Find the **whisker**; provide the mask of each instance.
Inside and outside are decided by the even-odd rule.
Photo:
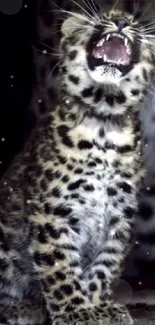
[[[155,19],[153,15],[147,15],[147,16],[142,19],[143,20],[139,19],[140,24],[141,23],[145,23],[143,24],[150,22],[150,23],[155,21]]]
[[[111,9],[113,11],[119,2],[121,0],[116,0],[114,4]]]
[[[79,18],[85,21],[89,21],[87,22],[94,24],[88,19],[92,18],[90,19],[94,18],[81,6],[73,0],[69,0],[71,1],[76,5],[81,8],[83,12],[84,12],[89,16],[88,18],[84,16],[83,16],[79,13],[80,14],[73,12],[69,11],[62,8],[52,0],[49,0],[54,6],[58,8],[57,10],[51,10],[52,12],[63,13],[61,12],[71,15],[76,18]]]
[[[40,42],[41,44],[47,48],[48,48],[56,52],[58,53],[56,54],[63,54],[63,51],[61,51],[48,45],[41,41]]]
[[[139,30],[135,28],[131,28],[130,31],[130,33],[134,34],[139,32]]]
[[[148,34],[144,34],[142,35],[146,38],[155,38],[155,35],[148,35],[150,34],[146,35]]]
[[[56,7],[60,9],[58,10],[63,10],[63,8],[62,8],[56,3],[52,0],[47,0],[50,2]],[[52,10],[51,10],[52,12],[54,11]]]
[[[135,0],[134,1],[133,12],[133,16],[132,23],[135,18],[139,10],[139,2],[138,2]]]
[[[86,29],[90,27],[90,25],[81,25],[83,24],[79,25],[81,24],[76,24],[76,27],[79,29]],[[70,30],[72,26],[72,25],[69,27],[64,29],[66,30]],[[95,29],[97,30],[96,27]]]
[[[73,12],[62,9],[60,10],[55,10],[52,12],[60,12],[61,13],[62,12],[70,15],[74,17],[84,21],[85,23],[85,21],[92,25],[94,25],[95,22],[90,21],[90,20],[89,16],[87,19],[87,17],[82,15],[78,13]]]
[[[155,22],[154,24],[145,26],[141,28],[140,29],[140,30],[146,32],[144,31],[153,30],[155,29]]]
[[[153,21],[149,23],[143,25],[144,27],[145,29],[145,27],[155,25],[155,21]]]
[[[153,4],[150,3],[143,12],[141,16],[139,18],[139,22],[141,18],[144,17],[144,16],[151,6]]]
[[[93,9],[90,4],[87,0],[82,0],[82,1],[86,7],[87,9],[88,7],[88,11],[89,9],[92,13],[93,15],[94,13]]]
[[[153,34],[155,31],[155,29],[151,29],[153,30],[149,30],[143,31],[141,29],[141,33],[144,35],[148,35],[153,36]]]
[[[45,55],[48,55],[54,57],[52,56],[59,57],[60,59],[60,54],[62,53],[58,54],[54,53],[50,52],[52,53],[47,52],[45,53],[42,51],[38,49],[33,45],[32,48],[33,48],[38,52]]]
[[[64,59],[62,59],[58,61],[53,68],[50,73],[48,77],[47,78],[46,83],[47,83],[53,72],[56,68],[57,67],[61,64],[61,61],[62,63]]]
[[[144,35],[148,35],[146,34],[150,35],[148,34],[152,35],[155,31],[155,28],[151,28],[153,29],[143,30],[139,31]]]
[[[87,24],[84,24],[76,23],[77,28],[82,28],[80,27],[84,28],[82,29],[90,27],[90,20],[89,22],[88,20],[89,24],[85,25]],[[61,27],[63,25],[61,24],[56,24],[52,26],[57,26]],[[65,18],[60,20],[62,21],[63,22],[67,19]],[[61,28],[59,30],[61,33]],[[70,28],[71,27],[67,28],[70,29]]]
[[[145,36],[141,35],[139,36],[141,36],[141,40],[137,40],[138,43],[144,43],[150,45],[155,45],[155,43],[152,41],[146,39],[147,37],[146,35],[144,39],[143,37]]]
[[[85,8],[84,10],[84,6],[83,8],[80,4],[73,0],[69,0],[76,5],[78,7],[90,18],[94,20],[93,16],[90,14],[89,13]]]
[[[51,37],[61,32],[61,29],[58,30],[50,35]],[[85,25],[87,26],[81,25],[83,29],[87,29],[87,28],[91,26],[89,25]],[[67,27],[63,30],[70,30],[70,27],[67,28]],[[77,26],[78,26],[78,25],[77,24]]]
[[[155,31],[155,29],[151,30],[145,31],[141,31],[141,32],[144,36],[149,35],[151,36],[149,37],[152,37]]]
[[[92,9],[92,13],[93,11],[94,15],[97,19],[98,20],[100,21],[100,17],[96,6],[93,0],[90,0],[91,3],[90,4],[88,0],[86,0],[87,4],[88,2],[90,6]]]
[[[92,5],[92,8],[94,8],[94,11],[98,17],[99,19],[98,12],[98,11],[94,1],[92,0],[90,0]]]

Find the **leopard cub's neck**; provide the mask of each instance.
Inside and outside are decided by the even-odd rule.
[[[140,147],[140,142],[141,134],[137,108],[133,113],[130,106],[124,113],[116,114],[96,114],[95,108],[90,105],[84,103],[79,98],[63,93],[58,104],[57,105],[55,110],[51,112],[54,122],[52,121],[57,137],[61,138],[64,152],[67,150],[72,151],[77,148],[90,149],[94,148],[95,146],[103,151],[110,150],[116,151],[120,153],[130,152],[128,151],[137,150],[137,141]]]

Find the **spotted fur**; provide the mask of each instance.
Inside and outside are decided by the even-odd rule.
[[[141,152],[141,130],[138,116],[140,106],[146,95],[147,89],[154,79],[155,60],[153,42],[147,43],[147,35],[140,35],[140,24],[134,21],[132,16],[116,10],[106,14],[104,11],[92,19],[83,13],[71,13],[62,26],[62,36],[60,44],[60,70],[58,74],[59,86],[57,102],[45,116],[40,119],[23,153],[17,159],[1,181],[0,210],[0,278],[1,322],[5,324],[39,324],[49,317],[49,323],[55,325],[64,324],[97,325],[101,324],[124,325],[132,325],[132,320],[125,307],[116,304],[111,301],[112,286],[120,274],[124,260],[131,246],[134,220],[138,210],[137,197],[144,176],[143,159]],[[91,44],[103,34],[116,31],[118,27],[114,22],[118,16],[128,22],[122,31],[138,49],[138,53],[127,71],[122,71],[119,75],[112,69],[102,71],[103,84],[94,81],[100,72],[93,69],[89,57]],[[43,318],[35,313],[31,300],[40,306]],[[48,88],[46,94],[50,102],[50,92]],[[28,321],[26,309],[29,303]],[[104,79],[104,73],[110,82]],[[23,302],[25,307],[20,307]]]

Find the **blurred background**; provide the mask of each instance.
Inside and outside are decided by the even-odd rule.
[[[0,138],[0,177],[10,162],[14,154],[21,150],[25,138],[29,129],[33,123],[29,115],[29,105],[32,91],[32,87],[35,74],[35,66],[32,57],[32,44],[34,43],[36,28],[36,13],[35,15],[36,7],[36,1],[32,0],[23,1],[23,4],[19,1],[13,0],[14,4],[11,9],[9,1],[4,0],[5,3],[3,7],[1,0],[0,9],[0,58]]]

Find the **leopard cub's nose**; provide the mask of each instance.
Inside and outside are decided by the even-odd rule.
[[[128,22],[124,19],[120,19],[118,18],[113,21],[116,25],[118,27],[119,31],[128,26]]]

